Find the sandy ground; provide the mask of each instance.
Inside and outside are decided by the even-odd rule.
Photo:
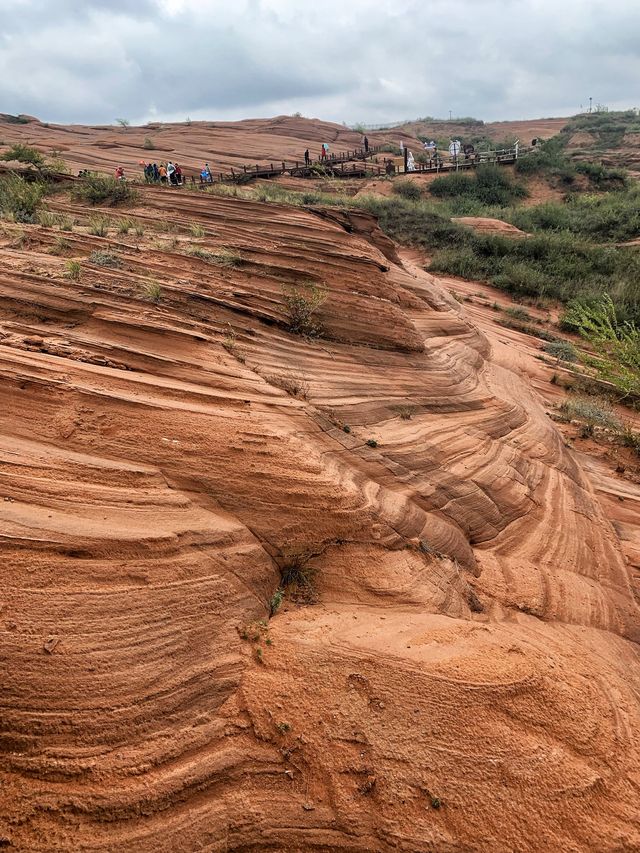
[[[640,850],[638,796],[640,727],[637,574],[638,489],[633,479],[613,475],[607,457],[568,439],[547,414],[555,393],[531,339],[492,324],[494,294],[477,285],[436,279],[411,252],[401,256],[365,213],[300,209],[149,187],[134,210],[102,212],[113,220],[104,238],[87,233],[92,212],[60,194],[50,206],[76,220],[74,231],[4,224],[0,244],[0,460],[3,561],[0,630],[3,665],[0,837],[10,851],[56,851],[435,851],[491,853]],[[313,281],[325,288],[322,339],[310,341],[287,331],[286,286]],[[315,593],[268,614],[281,570],[302,564],[314,577]],[[192,247],[229,250],[227,266],[185,253]],[[144,235],[117,234],[115,221],[125,215],[145,228]],[[116,255],[116,267],[95,264],[96,249]],[[69,259],[82,262],[79,281],[65,276]],[[281,389],[293,380],[304,390],[297,398]],[[472,296],[460,304],[449,289]]]

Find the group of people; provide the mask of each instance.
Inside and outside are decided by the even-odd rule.
[[[159,164],[141,162],[144,172],[145,179],[150,183],[157,183],[170,184],[176,186],[182,185],[184,181],[182,169],[179,164],[169,161],[166,163],[162,162]],[[115,175],[118,179],[118,168]]]

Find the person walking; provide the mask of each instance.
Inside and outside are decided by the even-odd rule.
[[[365,134],[364,139],[364,147],[365,153],[368,153],[369,149],[369,141],[367,136]]]
[[[169,160],[167,163],[166,169],[168,181],[171,185],[175,184],[175,168],[174,164]]]
[[[115,178],[120,181],[124,181],[125,177],[124,170],[122,166],[118,166],[115,170]]]
[[[159,169],[159,173],[160,181],[162,184],[166,184],[167,180],[167,169],[164,163],[161,163]]]
[[[152,167],[153,175],[153,180],[157,183],[160,179],[160,175],[158,165],[154,162]]]
[[[304,158],[305,166],[309,166],[311,162],[310,153],[308,148],[307,148],[304,153]]]

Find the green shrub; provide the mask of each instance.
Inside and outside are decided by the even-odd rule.
[[[419,185],[412,181],[407,179],[394,182],[392,186],[393,192],[406,199],[416,201],[420,199],[422,194]]]
[[[190,232],[193,237],[197,238],[201,238],[205,236],[206,232],[204,227],[198,223],[191,223],[189,227]]]
[[[397,156],[401,156],[403,152],[400,147],[391,143],[384,143],[379,146],[379,151],[385,153],[391,153]]]
[[[548,354],[558,359],[558,362],[565,362],[574,363],[578,361],[578,353],[573,344],[569,341],[563,340],[547,343],[543,346],[543,350]]]
[[[157,304],[161,301],[163,294],[160,284],[155,279],[150,279],[143,285],[143,293],[145,298],[154,303]]]
[[[65,276],[70,279],[75,280],[79,280],[81,276],[81,263],[76,260],[68,260],[65,265]]]
[[[156,147],[153,141],[150,137],[145,137],[144,140],[143,144],[143,148],[146,150],[155,150]]]
[[[30,182],[15,174],[10,174],[0,177],[0,209],[4,215],[11,215],[16,222],[30,223],[35,221],[37,212],[47,189],[44,183],[35,181]]]
[[[620,321],[617,315],[616,308],[611,297],[607,293],[596,300],[573,300],[562,317],[562,327],[575,329],[593,345],[598,357],[591,362],[602,377],[610,381],[625,394],[640,395],[640,330],[633,323]]]
[[[61,255],[71,247],[69,241],[61,237],[57,237],[48,253],[55,255]]]
[[[458,172],[436,178],[429,186],[430,193],[436,197],[453,199],[464,197],[475,199],[484,205],[494,205],[505,206],[527,195],[526,189],[522,185],[515,182],[504,169],[496,165],[485,165],[475,170],[473,174]]]
[[[89,220],[88,229],[91,235],[103,237],[107,235],[109,230],[110,220],[105,217],[93,217]]]
[[[505,309],[504,313],[516,320],[521,320],[531,322],[533,319],[529,312],[522,308],[518,307],[510,306]]]
[[[0,160],[5,161],[16,161],[30,164],[36,166],[39,170],[45,165],[45,158],[37,149],[21,143],[16,143],[0,156]]]
[[[325,291],[313,283],[296,286],[283,286],[283,298],[287,320],[287,327],[290,332],[308,337],[316,337],[321,336],[323,329],[322,324],[315,314],[328,297]]]
[[[88,259],[90,263],[100,266],[116,268],[122,266],[122,262],[116,254],[102,250],[95,250],[90,254]]]
[[[568,420],[579,420],[593,427],[597,426],[617,430],[621,429],[622,425],[619,419],[614,413],[609,402],[601,398],[587,397],[574,397],[562,402],[558,408],[562,416]]]
[[[93,204],[102,204],[113,206],[134,202],[137,198],[137,194],[133,188],[125,182],[117,180],[113,177],[94,174],[90,174],[75,184],[72,190],[72,194],[75,199]]]

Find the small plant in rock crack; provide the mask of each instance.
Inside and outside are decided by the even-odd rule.
[[[206,232],[204,227],[198,223],[190,223],[189,230],[192,236],[196,238],[201,238],[205,236]]]
[[[318,310],[326,300],[327,292],[313,283],[307,283],[297,286],[283,286],[283,297],[288,331],[307,337],[320,337],[323,332],[323,326],[316,314]]]
[[[287,376],[283,375],[272,374],[264,377],[271,384],[281,389],[291,396],[305,400],[308,398],[310,389],[307,381],[303,377],[292,375]]]
[[[277,589],[272,596],[269,603],[270,613],[270,617],[273,617],[277,613],[281,606],[284,599],[284,593],[282,589]]]
[[[411,406],[401,406],[403,405],[394,407],[396,412],[402,420],[410,420],[414,413],[415,409]]]
[[[161,301],[163,294],[160,284],[156,280],[151,279],[144,284],[143,291],[145,298],[154,303],[157,304]]]
[[[94,217],[89,220],[88,229],[91,235],[103,237],[107,235],[109,230],[110,220],[105,217]]]
[[[291,731],[291,725],[287,722],[280,722],[276,724],[276,728],[281,735],[283,735]]]
[[[377,440],[371,438],[366,441],[366,445],[372,448],[377,448],[378,444]]]
[[[58,237],[54,242],[51,248],[50,247],[49,253],[53,255],[61,255],[69,249],[70,245],[69,241],[62,237]]]
[[[279,561],[281,576],[281,587],[293,600],[300,599],[308,604],[316,600],[317,594],[315,583],[317,572],[316,568],[308,564],[316,554],[308,550],[284,549]]]
[[[76,260],[68,260],[65,265],[65,276],[70,279],[76,281],[80,280],[82,267],[80,262]]]

